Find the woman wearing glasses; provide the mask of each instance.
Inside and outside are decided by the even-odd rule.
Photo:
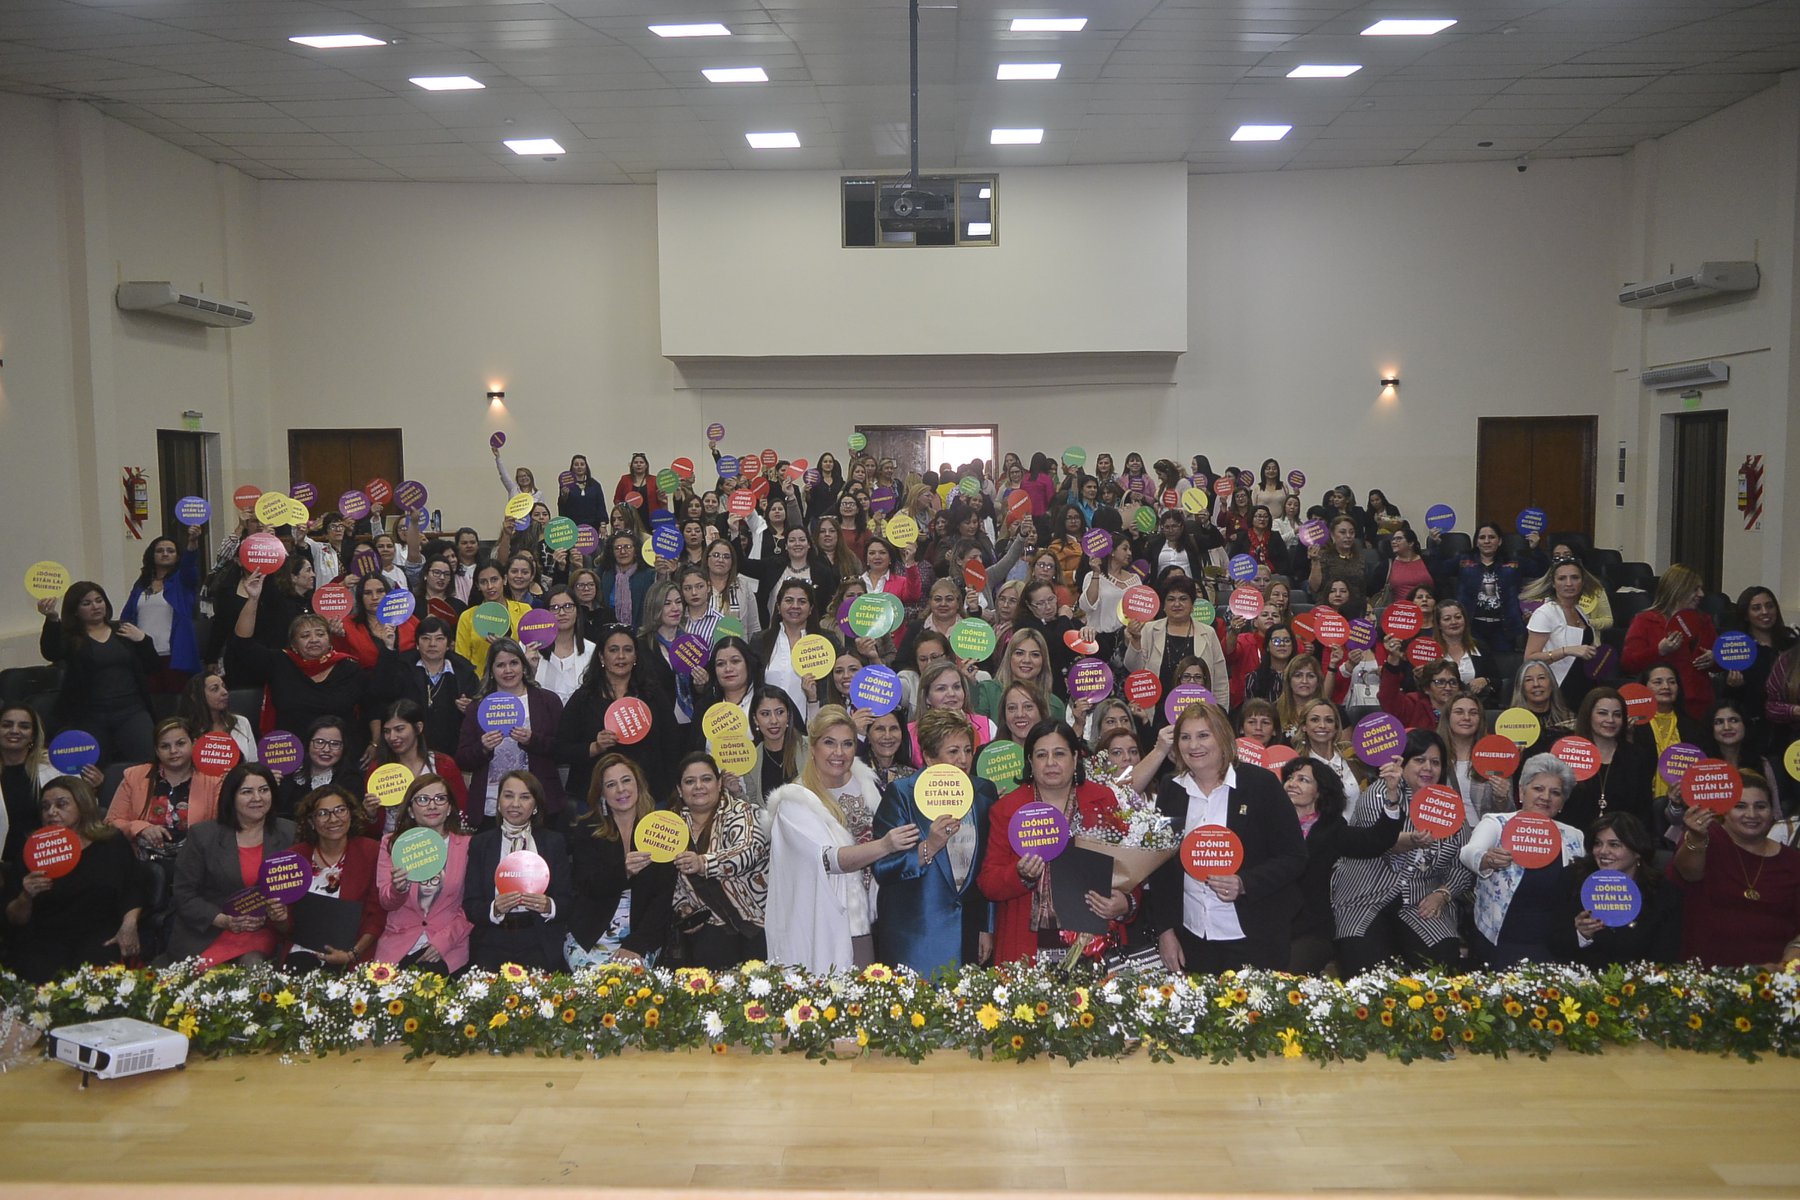
[[[1397,638],[1388,637],[1385,642],[1388,657],[1382,668],[1379,696],[1382,709],[1401,720],[1408,729],[1436,731],[1444,711],[1462,689],[1461,677],[1456,665],[1444,659],[1436,659],[1418,670],[1416,677],[1425,693],[1402,689],[1405,665],[1405,652]]]
[[[301,800],[309,793],[321,787],[341,786],[360,795],[363,783],[361,770],[347,756],[346,722],[335,716],[323,716],[316,720],[301,737],[303,757],[301,767],[281,781],[276,790],[275,815],[292,819]]]
[[[361,805],[352,792],[337,786],[314,790],[302,799],[295,813],[296,842],[293,849],[308,858],[313,872],[307,895],[361,904],[362,916],[353,943],[347,946],[294,944],[289,947],[284,968],[291,971],[352,968],[373,949],[385,923],[385,913],[378,900],[375,875],[379,846],[362,835]]]
[[[376,869],[376,884],[379,902],[388,915],[373,960],[443,974],[455,974],[467,966],[472,927],[460,901],[464,888],[470,839],[461,822],[456,805],[445,778],[429,773],[417,776],[408,788],[395,838],[413,828],[426,828],[445,838],[447,859],[441,871],[431,878],[415,880],[391,861],[393,837],[382,842]]]

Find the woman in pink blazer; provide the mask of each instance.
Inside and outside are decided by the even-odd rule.
[[[428,773],[417,776],[408,789],[395,837],[419,826],[441,834],[447,843],[447,860],[442,872],[430,880],[413,880],[393,865],[391,854],[393,838],[383,839],[376,874],[378,898],[388,915],[385,929],[376,946],[373,960],[448,974],[460,972],[468,962],[472,928],[461,904],[470,840],[453,805],[450,790],[442,777]]]

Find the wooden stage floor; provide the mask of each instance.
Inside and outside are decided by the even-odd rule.
[[[633,1188],[740,1197],[759,1189],[916,1193],[1238,1194],[1361,1190],[1428,1195],[1630,1196],[1800,1196],[1800,1061],[1741,1062],[1641,1047],[1590,1057],[1332,1065],[1267,1060],[1226,1066],[1124,1062],[996,1064],[940,1053],[919,1066],[882,1059],[821,1065],[797,1057],[634,1053],[600,1063],[526,1057],[405,1060],[397,1048],[287,1064],[274,1055],[196,1062],[185,1071],[79,1086],[73,1069],[41,1061],[0,1077],[0,1194],[11,1200],[72,1200],[129,1190],[133,1200],[409,1195],[420,1184],[436,1195]]]

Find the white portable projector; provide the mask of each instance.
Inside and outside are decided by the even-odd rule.
[[[176,1031],[131,1018],[109,1020],[61,1027],[48,1031],[50,1057],[77,1067],[87,1076],[110,1079],[185,1066],[189,1040]]]

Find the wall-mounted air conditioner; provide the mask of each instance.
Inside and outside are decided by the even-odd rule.
[[[1662,308],[1727,293],[1755,291],[1759,287],[1760,273],[1757,264],[1751,261],[1703,262],[1698,270],[1653,281],[1626,285],[1617,293],[1618,304],[1641,309]]]
[[[196,322],[214,327],[233,328],[251,324],[254,320],[254,312],[246,304],[218,300],[198,293],[178,289],[168,282],[134,281],[120,284],[116,293],[116,304],[121,310],[146,312],[177,319]]]
[[[1644,371],[1639,380],[1645,388],[1658,391],[1679,390],[1696,387],[1727,383],[1730,377],[1730,364],[1718,361],[1705,362],[1658,368]]]

